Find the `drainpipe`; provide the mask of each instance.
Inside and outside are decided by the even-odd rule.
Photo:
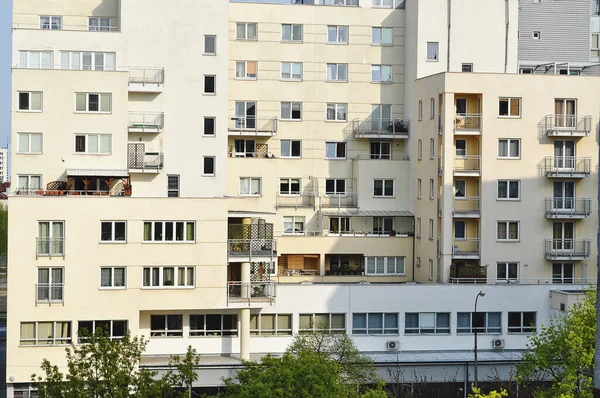
[[[415,253],[416,245],[415,232],[416,234],[415,227],[416,229],[415,222],[415,218],[413,215],[412,220],[413,242],[412,263],[412,282],[415,282]]]
[[[447,41],[447,72],[450,72],[450,56],[451,34],[451,4],[452,0],[448,0],[447,7],[447,13],[448,17],[447,24],[448,24],[447,33],[448,38]]]
[[[508,61],[508,43],[509,27],[510,23],[509,8],[509,0],[505,0],[505,58],[504,73],[507,73]]]

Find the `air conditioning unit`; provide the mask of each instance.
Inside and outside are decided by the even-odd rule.
[[[492,344],[495,349],[505,348],[505,340],[503,339],[493,339]]]
[[[400,342],[398,341],[387,341],[386,344],[387,350],[394,351],[396,351],[400,349]]]

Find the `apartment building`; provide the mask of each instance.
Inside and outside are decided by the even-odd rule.
[[[9,181],[8,170],[8,149],[6,148],[0,148],[0,180],[3,182],[7,182]]]
[[[472,373],[473,327],[480,325],[480,377],[497,369],[506,376],[533,332],[576,299],[572,292],[588,281],[583,266],[594,253],[587,241],[594,226],[592,196],[597,155],[592,154],[593,97],[583,90],[597,83],[592,77],[516,76],[517,66],[516,0],[495,1],[483,8],[478,0],[421,2],[378,0],[294,1],[289,4],[228,3],[224,1],[108,0],[62,1],[22,0],[14,4],[12,95],[12,193],[10,197],[7,368],[8,397],[36,396],[30,378],[44,358],[64,365],[64,346],[76,341],[77,332],[106,326],[115,339],[127,331],[150,339],[141,366],[163,369],[170,354],[183,353],[189,344],[201,353],[200,386],[217,386],[245,360],[283,352],[294,335],[320,327],[350,334],[360,350],[371,354],[382,377],[390,367],[403,366],[411,376],[443,381],[449,371],[467,384]],[[486,13],[493,9],[499,20],[487,23],[489,48],[473,54],[460,41],[484,42],[467,28],[485,24],[464,10]],[[521,180],[519,201],[497,201],[498,179]],[[501,230],[498,221],[506,221],[507,248],[490,233]],[[453,270],[488,270],[461,281],[479,284],[449,284],[467,276]],[[505,167],[499,146],[521,157]],[[487,291],[476,316],[470,311],[481,288]],[[466,198],[454,212],[461,177]],[[466,239],[452,239],[461,220]],[[560,263],[573,266],[561,266],[561,279],[547,270]],[[565,112],[547,108],[563,97]],[[571,257],[582,246],[588,258]],[[498,271],[501,260],[508,264],[505,277]],[[522,242],[513,244],[514,222]],[[529,210],[540,205],[540,217]],[[539,253],[529,249],[539,243]]]

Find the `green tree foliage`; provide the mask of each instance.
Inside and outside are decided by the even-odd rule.
[[[542,327],[540,333],[531,337],[526,352],[517,366],[516,378],[521,384],[526,385],[530,382],[542,381],[547,380],[552,382],[551,387],[537,390],[534,394],[535,397],[579,397],[583,398],[592,397],[594,352],[595,340],[595,309],[596,293],[593,288],[586,292],[585,296],[562,316],[553,317],[548,326]]]
[[[504,390],[502,388],[499,392],[495,390],[491,391],[489,394],[485,394],[480,391],[482,390],[473,386],[471,391],[473,392],[469,393],[469,398],[497,398],[508,397],[508,393]]]
[[[8,245],[7,241],[8,231],[8,208],[0,203],[0,255],[7,255],[7,249]]]

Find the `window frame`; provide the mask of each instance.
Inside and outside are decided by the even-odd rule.
[[[427,42],[426,47],[426,62],[438,62],[439,60],[439,42]],[[435,54],[433,54],[433,50],[435,50]],[[431,58],[430,55],[434,55]]]
[[[43,137],[43,133],[36,133],[21,132],[17,133],[17,149],[16,153],[19,154],[23,154],[38,155],[43,154],[44,141]],[[33,152],[31,148],[32,148],[32,142],[31,137],[35,135],[36,136],[40,136],[41,143],[41,147],[39,152]],[[21,152],[20,149],[20,141],[21,137],[26,135],[27,136],[28,144],[28,151],[26,152]]]
[[[389,141],[384,141],[370,140],[369,147],[369,151],[370,159],[383,160],[390,160],[393,158],[393,154],[392,143]],[[373,149],[377,149],[374,153]],[[385,148],[387,151],[382,150]]]
[[[83,114],[112,114],[112,93],[88,92],[75,92],[75,108],[74,113]],[[98,111],[90,110],[90,95],[98,95]],[[85,95],[85,110],[77,110],[77,95]],[[109,98],[109,105],[110,111],[102,111],[102,106],[103,98]]]
[[[113,30],[111,18],[109,17],[88,17],[88,31],[101,32],[109,32]],[[103,25],[101,24],[102,20],[106,20],[108,21],[108,25]],[[98,26],[93,26],[91,22],[93,20],[97,21]]]
[[[395,0],[372,0],[372,8],[385,8],[383,9],[395,8]],[[387,1],[390,2],[390,5],[388,5],[382,4]]]
[[[240,196],[243,196],[258,197],[262,196],[262,178],[260,177],[240,177]],[[242,191],[242,180],[245,180],[248,179],[250,183],[250,188],[252,185],[252,181],[254,180],[258,180],[258,186],[259,190],[258,194],[244,193]]]
[[[283,81],[302,81],[303,79],[303,63],[301,62],[281,61],[280,64],[280,80]],[[294,65],[299,65],[300,67],[300,77],[295,79],[294,75]],[[284,65],[289,65],[289,71],[290,78],[284,77]]]
[[[73,155],[96,155],[107,156],[112,154],[112,134],[87,133],[76,133],[74,136],[74,147]],[[109,148],[108,152],[101,152],[101,145],[100,143],[101,137],[108,137]],[[96,137],[97,145],[98,152],[90,152],[90,141],[92,137]],[[77,141],[78,137],[84,137],[84,151],[77,151]]]
[[[217,54],[217,35],[211,34],[205,34],[204,36],[204,40],[203,55],[208,56],[216,56]],[[212,52],[207,52],[207,39],[209,39],[211,38],[213,39],[213,43],[214,51]]]
[[[288,236],[304,236],[306,232],[306,217],[302,216],[284,216],[283,219],[283,233],[281,234]],[[287,231],[285,227],[286,222],[286,218],[287,219],[291,219],[292,226],[293,224],[293,232],[287,232]],[[298,232],[296,230],[296,224],[301,222],[302,226],[302,230]],[[287,220],[289,224],[290,220]]]
[[[203,136],[210,137],[215,137],[216,135],[216,117],[214,116],[204,116],[203,119],[204,123],[203,124]],[[207,133],[207,126],[206,124],[208,120],[212,120],[212,133]]]
[[[521,197],[521,180],[497,180],[497,191],[496,189],[497,197],[497,201],[520,201]],[[510,191],[511,193],[510,187],[511,183],[513,183],[515,182],[517,183],[518,191],[518,197],[514,198],[510,198]],[[506,188],[507,196],[505,197],[501,197],[499,196],[500,192],[500,184],[502,183],[506,183]]]
[[[496,237],[496,242],[520,242],[520,221],[514,220],[497,220]],[[510,238],[510,228],[511,224],[517,224],[517,238]],[[505,238],[499,237],[499,229],[498,227],[502,224],[504,224],[506,228],[506,233]]]
[[[178,174],[168,174],[167,177],[167,197],[171,198],[176,197],[180,197],[180,175]],[[176,180],[176,183],[177,187],[172,189],[171,185],[171,179]]]
[[[236,32],[235,40],[252,41],[258,41],[258,23],[256,22],[236,22],[236,28],[235,32]],[[248,28],[251,24],[255,26],[255,35],[253,38],[249,38],[248,35]],[[238,33],[239,33],[240,24],[244,26],[244,37],[239,37]]]
[[[299,313],[299,325],[298,333],[301,334],[312,333],[321,331],[326,333],[333,334],[346,333],[347,329],[347,318],[346,313]],[[317,328],[316,321],[316,316],[325,316],[325,314],[329,318],[325,328]],[[332,328],[332,320],[334,316],[337,317],[343,317],[344,328]],[[310,328],[301,328],[302,323],[301,318],[311,316],[310,323]]]
[[[100,221],[100,243],[117,243],[122,244],[127,243],[127,220],[108,220],[106,221]],[[102,226],[107,223],[111,225],[111,239],[107,240],[103,239],[102,230]],[[125,228],[124,235],[124,239],[116,239],[116,223],[123,223]]]
[[[346,195],[348,191],[347,192],[347,188],[346,179],[338,178],[329,178],[325,180],[325,195],[328,196],[337,196]],[[334,187],[334,191],[328,191],[327,189],[328,181],[333,181]],[[338,192],[338,182],[343,181],[344,188],[343,192]]]
[[[498,97],[498,118],[517,119],[521,118],[522,110],[522,97]],[[518,101],[518,115],[511,115],[511,101]],[[506,115],[502,114],[501,115],[500,104],[505,101],[507,102],[507,111]]]
[[[393,65],[389,64],[372,64],[371,67],[371,83],[380,84],[392,84],[393,82]],[[384,72],[384,68],[389,68],[389,80],[383,80]],[[379,76],[380,76],[379,80],[375,80],[374,78],[374,74],[376,71],[378,67],[379,69]]]
[[[176,290],[181,289],[195,289],[196,275],[196,267],[192,265],[170,266],[164,266],[148,266],[142,267],[142,280],[141,289],[144,290],[172,289]],[[166,270],[170,270],[171,268],[173,271],[173,285],[165,284],[164,275]],[[179,275],[181,269],[183,269],[184,279],[183,284],[180,284]],[[192,269],[191,284],[188,278],[188,271]],[[154,280],[157,275],[155,275],[157,269],[158,271],[158,281]],[[146,274],[148,274],[148,279],[146,278]]]
[[[127,289],[127,267],[123,266],[101,266],[99,272],[99,290],[122,290]],[[123,286],[116,286],[115,271],[116,269],[123,269]],[[110,285],[102,286],[102,270],[110,270]]]
[[[293,314],[289,313],[290,314],[271,314],[259,313],[257,314],[251,314],[250,326],[250,337],[266,337],[289,336],[293,336]],[[268,330],[264,330],[262,327],[262,317],[273,317],[273,323],[276,329]],[[290,328],[279,328],[279,316],[285,317],[289,317],[290,324]],[[256,319],[256,324],[257,326],[254,330],[252,327],[252,318]]]
[[[507,139],[503,138],[499,138],[498,141],[498,150],[497,157],[498,159],[511,160],[517,160],[521,159],[521,140],[518,138]],[[514,157],[511,153],[511,143],[515,142],[515,140],[518,144],[517,149],[518,151],[518,155]],[[505,141],[506,143],[507,155],[505,156],[501,155],[500,151],[501,147],[500,146],[501,142]]]
[[[301,178],[291,178],[285,177],[283,178],[279,178],[279,193],[277,193],[281,196],[299,196],[301,191]],[[288,187],[288,191],[286,192],[282,191],[281,189],[281,185],[285,183],[287,183]],[[292,191],[292,185],[293,185],[296,180],[297,182],[298,188],[297,192]]]
[[[509,311],[507,321],[507,334],[537,334],[537,311]],[[533,326],[525,326],[524,322],[525,314],[533,314]],[[519,314],[520,321],[518,326],[511,326],[511,314]]]
[[[300,101],[280,101],[280,121],[289,121],[298,122],[302,121],[303,111],[303,103]],[[284,104],[289,105],[289,118],[284,117]],[[299,107],[299,118],[294,118],[294,106]]]
[[[281,38],[280,42],[283,43],[302,43],[303,41],[303,36],[304,32],[303,28],[303,24],[287,23],[283,24],[281,24]],[[294,27],[296,27],[299,26],[300,28],[300,38],[295,40],[294,35]],[[284,34],[284,28],[285,26],[289,26],[290,32],[290,39],[285,39]]]
[[[404,334],[408,336],[419,335],[451,335],[452,324],[451,323],[451,312],[405,312]],[[432,328],[422,326],[421,315],[427,315],[432,314],[434,315],[433,319],[434,323]],[[418,327],[411,327],[405,326],[408,324],[407,317],[417,315],[418,319]],[[443,315],[447,316],[448,323],[447,327],[445,326],[438,326],[439,321],[438,317]]]
[[[369,313],[352,313],[352,327],[351,332],[352,336],[381,336],[400,335],[400,324],[399,313],[395,312],[371,312]],[[370,326],[369,322],[369,318],[374,316],[381,316],[381,328]],[[355,327],[355,316],[364,316],[365,327],[361,328]],[[395,327],[386,327],[386,321],[387,317],[395,317]]]
[[[82,329],[80,323],[85,322],[92,322],[92,329],[90,333],[94,333],[100,327],[95,324],[97,323],[109,322],[108,338],[111,340],[120,339],[124,338],[127,334],[129,330],[129,324],[128,320],[118,319],[112,320],[77,320],[77,336],[78,344],[86,344],[86,337],[81,338],[79,335]],[[125,333],[121,336],[114,336],[114,322],[125,322]]]
[[[43,186],[43,176],[40,174],[18,174],[17,177],[17,191],[24,190],[41,190]],[[25,187],[21,186],[20,181],[18,181],[22,178],[26,178],[27,180],[27,186]],[[39,186],[33,186],[32,182],[31,184],[32,178],[38,178],[39,180]]]
[[[60,63],[59,65],[61,70],[75,70],[98,71],[116,71],[116,52],[86,51],[60,51]],[[101,57],[102,60],[101,67],[98,67],[97,57]],[[85,58],[88,54],[90,58],[88,66],[85,63]],[[69,60],[65,63],[63,58],[66,54]],[[112,56],[112,66],[109,60],[109,56]],[[77,57],[77,62],[73,63],[74,57]]]
[[[347,122],[348,120],[348,104],[346,103],[326,103],[326,121],[329,122]],[[333,106],[333,111],[335,116],[333,120],[329,118],[330,111],[330,107]],[[340,113],[339,109],[343,107],[343,114],[344,118],[343,119],[337,118]]]
[[[203,171],[202,176],[212,177],[216,176],[216,157],[214,156],[203,156]],[[212,173],[207,172],[207,166],[206,161],[209,161],[207,160],[212,160]]]
[[[46,70],[50,69],[54,69],[54,51],[32,50],[19,50],[19,62],[17,66],[18,68],[31,69],[42,69]],[[39,63],[36,67],[31,61],[31,57],[35,52],[39,57]],[[45,56],[49,56],[50,63],[45,68],[44,59]],[[25,64],[21,63],[22,58],[24,53],[26,60]]]
[[[473,320],[474,312],[457,312],[456,335],[474,334],[473,330],[476,328],[478,329],[477,334],[483,334],[502,335],[502,311],[490,311],[488,312],[478,311],[477,314],[484,314],[483,327],[473,326]],[[460,327],[458,321],[459,315],[469,314],[469,327]],[[500,322],[499,326],[489,326],[489,322],[490,314],[494,314],[499,317]],[[469,329],[469,331],[465,331],[464,329]]]
[[[472,73],[473,71],[473,63],[462,63],[461,66],[461,72],[464,73]],[[464,70],[467,69],[469,70]]]
[[[373,179],[373,197],[376,198],[395,198],[396,190],[395,179],[391,178],[377,178]],[[380,195],[377,194],[376,187],[375,185],[377,181],[381,181],[382,183],[382,191]],[[386,190],[390,187],[385,187],[390,180],[392,183],[392,193],[387,195]]]
[[[217,90],[216,86],[217,82],[217,79],[215,74],[204,74],[203,83],[203,95],[217,95]],[[208,81],[209,83],[210,79],[212,79],[212,83],[213,89],[212,91],[207,91]]]
[[[39,18],[39,29],[42,30],[62,30],[63,28],[63,16],[55,15],[40,15]],[[41,20],[44,18],[48,18],[48,22],[47,25]],[[58,24],[56,25],[53,23],[56,18],[58,20]],[[58,27],[53,27],[56,26]]]
[[[499,281],[511,283],[514,282],[514,283],[518,282],[520,275],[520,263],[516,261],[500,261],[496,262],[496,266],[497,264],[496,271],[496,280]],[[516,274],[513,278],[511,275],[511,266],[515,266]],[[501,269],[505,277],[500,277]]]
[[[18,91],[17,106],[17,112],[39,113],[43,112],[43,91]],[[32,98],[34,94],[40,94],[40,109],[31,109],[33,104]],[[23,109],[19,106],[21,106],[21,97],[24,93],[28,98],[28,105],[29,109]]]
[[[183,314],[151,314],[149,321],[149,327],[150,331],[149,336],[151,338],[158,338],[156,337],[165,338],[183,338]],[[164,317],[165,329],[152,329],[152,317]],[[180,321],[181,329],[169,329],[169,317],[179,317]]]
[[[347,25],[327,25],[327,44],[336,45],[348,45],[349,43],[349,26]],[[330,29],[335,27],[336,41],[330,41]],[[342,34],[342,39],[346,38],[345,39],[345,41],[340,41],[340,30],[342,30],[345,28],[345,38]]]
[[[298,159],[302,158],[302,140],[290,139],[286,139],[284,140],[280,140],[280,158]],[[289,155],[284,155],[284,151],[283,142],[285,142],[289,143]],[[299,143],[299,153],[298,155],[294,155],[294,143],[297,143],[295,142]]]
[[[192,313],[188,315],[189,326],[188,337],[192,338],[213,337],[217,337],[221,338],[226,337],[235,337],[239,336],[239,319],[237,314],[220,314],[206,313],[202,314]],[[207,317],[220,316],[220,330],[216,330],[208,329],[207,324],[208,326]],[[203,317],[203,328],[192,329],[192,316],[197,317]],[[224,329],[225,321],[225,317],[231,317],[230,321],[232,325],[235,325],[235,329]]]
[[[343,83],[348,82],[348,63],[327,63],[326,66],[326,82],[334,82]],[[346,68],[345,69],[345,78],[340,78],[340,67]],[[335,66],[335,76],[330,76],[329,71],[330,71],[330,67],[332,67]]]
[[[406,256],[364,256],[364,276],[372,275],[378,276],[385,275],[402,276],[406,276]],[[373,265],[375,270],[372,272],[369,271],[369,262],[372,258],[374,261]],[[390,266],[393,266],[395,272],[388,272]],[[379,268],[379,270],[383,270],[383,272],[378,272],[378,265],[379,266],[384,268]],[[390,264],[390,259],[393,259],[393,265]],[[383,259],[383,264],[378,264],[382,261]],[[403,271],[398,272],[399,268]]]
[[[467,240],[467,224],[465,220],[454,220],[453,225],[453,239],[456,240],[463,241]],[[459,224],[459,223],[464,225],[464,236],[459,237],[458,238],[456,234],[457,230],[456,225]]]
[[[347,142],[343,141],[326,141],[325,144],[325,159],[330,160],[346,160],[347,158],[347,153],[348,147]],[[327,149],[329,145],[334,145],[335,147],[335,155],[334,157],[330,157],[329,158]],[[338,145],[343,145],[344,149],[344,156],[342,157],[337,156],[338,152]]]
[[[67,346],[72,344],[73,337],[72,332],[72,321],[23,321],[19,323],[19,347],[38,346]],[[48,323],[52,323],[52,337],[43,339],[39,338],[39,324],[45,324]],[[22,336],[22,330],[23,324],[33,324],[35,337],[33,338],[28,338],[24,339]],[[64,338],[57,338],[56,328],[59,323],[68,325],[68,329],[67,333],[68,337]],[[25,342],[31,342],[34,344],[22,344]]]
[[[393,27],[372,27],[371,32],[371,45],[374,46],[389,47],[393,46]],[[384,31],[388,31],[391,30],[392,34],[392,41],[390,42],[385,42],[384,39]],[[379,43],[375,41],[375,37],[374,33],[377,29],[380,33],[381,40]]]
[[[238,80],[257,80],[258,76],[258,61],[235,61],[235,79]],[[248,73],[248,64],[250,63],[254,63],[256,72],[253,76],[249,76]],[[243,68],[244,76],[239,76],[238,73],[238,66],[239,64],[243,64]],[[216,88],[215,91],[216,93]]]
[[[64,302],[65,273],[65,269],[64,266],[41,266],[36,268],[36,303],[43,303]],[[48,274],[48,282],[43,284],[48,286],[41,286],[42,284],[40,281],[40,270],[46,270]],[[48,299],[41,299],[39,292],[41,288],[46,288]],[[54,276],[53,270],[60,270],[61,281],[56,283]],[[60,289],[60,297],[55,297],[55,289]]]
[[[196,221],[186,220],[144,220],[142,226],[143,226],[142,233],[142,242],[150,244],[189,244],[196,243]],[[183,223],[183,240],[176,240],[176,233],[177,223]],[[166,228],[170,222],[172,224],[173,240],[166,240]],[[163,240],[155,240],[156,227],[160,222]],[[151,226],[150,231],[150,240],[145,240],[145,229],[148,222]],[[189,224],[192,224],[193,239],[187,239],[187,230]]]

